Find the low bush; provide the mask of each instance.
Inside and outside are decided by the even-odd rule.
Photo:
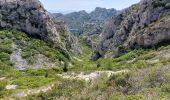
[[[142,95],[128,95],[127,97],[126,95],[126,100],[146,100],[146,98]]]
[[[165,7],[165,6],[167,2],[167,0],[153,0],[153,3],[154,7],[161,7],[159,6],[164,7]]]
[[[162,85],[161,88],[163,92],[165,92],[170,93],[170,84],[168,83],[166,83]]]

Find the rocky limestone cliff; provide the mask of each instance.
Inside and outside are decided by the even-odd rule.
[[[109,21],[105,23],[105,28],[101,36],[101,40],[100,42],[94,51],[92,56],[92,60],[96,60],[101,57],[103,57],[108,53],[112,52],[112,57],[113,57],[119,56],[131,49],[134,49],[142,47],[146,48],[156,46],[157,44],[170,39],[170,0],[141,0],[140,3],[133,5],[130,7],[124,10],[119,14],[115,16],[112,17]]]
[[[64,43],[65,46],[68,51],[73,54],[80,55],[82,54],[82,49],[81,49],[79,44],[78,41],[77,37],[76,37],[71,34],[70,33],[68,30],[67,26],[65,25],[63,21],[58,21],[54,19],[55,24],[61,39],[61,42]]]
[[[40,1],[38,0],[0,0],[0,27],[1,29],[8,28],[16,29],[16,30],[24,32],[31,37],[40,39],[44,41],[50,45],[51,47],[61,49],[68,57],[68,51],[66,47],[67,44],[61,40],[64,39],[70,38],[69,33],[65,27],[66,26],[59,23],[56,23],[55,21],[48,13],[44,8]],[[78,47],[73,46],[75,47],[71,47],[70,49],[74,49]],[[63,34],[68,34],[67,36],[63,37]],[[75,42],[71,43],[74,44]]]
[[[61,42],[59,34],[58,34],[55,25],[54,27],[54,23],[52,20],[49,16],[47,12],[42,5],[38,0],[0,0],[0,27],[3,28],[14,28],[20,31],[26,32],[29,35],[33,37],[39,38],[49,43],[55,47],[57,47],[61,45]]]

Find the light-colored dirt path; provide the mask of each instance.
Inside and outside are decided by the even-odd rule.
[[[128,72],[130,70],[123,70],[119,71],[114,71],[116,72],[112,71],[97,71],[87,74],[86,74],[82,72],[79,74],[74,73],[74,72],[70,74],[66,73],[62,74],[58,74],[59,76],[65,79],[70,79],[85,80],[87,82],[93,82],[99,78],[103,75],[107,75],[105,76],[110,77],[112,75],[124,73]]]
[[[72,79],[83,80],[87,83],[91,83],[98,82],[95,80],[97,80],[104,75],[106,75],[106,77],[111,77],[109,76],[119,74],[123,73],[126,73],[130,71],[128,70],[123,70],[119,71],[98,71],[92,72],[88,74],[86,74],[83,72],[82,72],[78,74],[74,73],[75,72],[71,73],[67,73],[59,74],[57,75],[64,79]],[[56,86],[62,83],[58,82],[57,83],[53,83],[49,84],[49,85],[34,89],[24,90],[13,94],[12,97],[16,98],[20,98],[25,97],[29,95],[35,95],[43,92],[44,93],[51,90]]]

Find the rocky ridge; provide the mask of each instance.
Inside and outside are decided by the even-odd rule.
[[[67,55],[68,55],[68,51],[66,47],[66,44],[69,44],[72,37],[70,36],[68,31],[64,24],[56,23],[55,21],[48,13],[44,8],[40,1],[38,0],[0,0],[0,28],[2,29],[6,28],[10,28],[27,33],[27,35],[31,36],[31,37],[40,39],[44,41],[49,45],[52,47],[60,49]],[[78,49],[76,46],[68,48],[73,50],[76,48],[80,51],[81,51],[79,47]],[[68,40],[68,43],[63,42],[61,38]],[[67,37],[62,37],[63,34],[69,34],[65,36]],[[76,43],[76,39],[74,42],[72,40],[73,44]]]
[[[112,16],[116,14],[117,14],[118,11],[114,9],[108,9],[104,8],[96,7],[96,9],[90,13],[87,13],[87,12],[83,10],[84,11],[75,12],[67,14],[64,15],[60,13],[55,13],[51,15],[53,16],[58,20],[64,21],[67,25],[69,29],[75,29],[77,30],[76,35],[87,34],[85,35],[89,34],[87,35],[100,34],[102,31],[102,27],[103,23],[107,20]]]
[[[25,32],[29,35],[33,37],[39,38],[51,44],[52,45],[57,47],[61,45],[61,42],[60,37],[57,31],[53,21],[50,17],[47,12],[44,8],[42,4],[37,0],[0,0],[0,27],[3,28],[12,28]]]
[[[105,27],[103,32],[102,33],[100,42],[94,51],[93,55],[92,56],[92,60],[96,60],[101,57],[104,57],[106,54],[111,53],[113,58],[121,55],[131,49],[141,48],[142,47],[146,48],[155,46],[164,41],[165,41],[169,40],[170,36],[170,16],[169,18],[170,12],[170,6],[169,8],[170,1],[168,0],[160,0],[162,1],[156,0],[141,0],[140,3],[133,5],[130,7],[124,10],[119,14],[115,16],[112,17],[109,21],[105,23]]]

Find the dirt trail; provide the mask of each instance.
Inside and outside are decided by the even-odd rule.
[[[82,72],[79,74],[74,73],[74,72],[70,74],[66,73],[62,74],[58,74],[59,76],[65,79],[71,79],[84,80],[88,83],[89,82],[96,82],[94,81],[98,79],[103,75],[107,75],[105,76],[110,77],[112,75],[124,73],[128,72],[130,70],[123,70],[119,71],[114,71],[116,72],[112,71],[96,71],[89,74],[86,74]]]
[[[129,72],[129,70],[122,70],[120,71],[97,71],[87,74],[86,74],[83,72],[82,72],[79,74],[73,73],[75,72],[68,74],[70,73],[59,74],[57,75],[64,79],[72,79],[83,80],[87,83],[91,83],[91,84],[98,81],[95,81],[104,75],[106,75],[106,77],[110,77],[112,75],[124,73]],[[54,87],[59,84],[62,84],[59,82],[55,83],[52,83],[46,86],[43,86],[39,88],[35,89],[24,90],[16,93],[12,95],[12,97],[17,98],[21,98],[25,97],[29,95],[35,95],[40,93],[49,91],[53,89],[53,87]]]

